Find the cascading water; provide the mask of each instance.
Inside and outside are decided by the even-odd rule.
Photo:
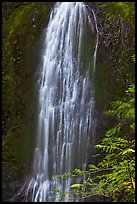
[[[51,14],[49,24],[47,28],[45,42],[45,50],[43,56],[43,65],[40,73],[39,104],[39,113],[38,120],[37,139],[34,158],[33,172],[33,176],[27,188],[27,201],[29,200],[33,202],[55,201],[59,201],[60,197],[58,193],[55,194],[54,198],[50,198],[50,191],[57,188],[65,192],[69,191],[71,183],[71,178],[69,177],[63,181],[58,178],[52,179],[53,176],[73,171],[76,168],[86,169],[88,154],[88,149],[91,142],[93,119],[92,113],[94,106],[94,100],[93,83],[87,71],[89,69],[94,69],[95,67],[96,56],[98,41],[95,36],[97,31],[96,18],[94,12],[90,12],[84,3],[80,2],[57,2]],[[86,60],[86,55],[85,53],[90,51],[90,58]],[[90,35],[91,40],[87,41],[85,37],[86,35]],[[69,194],[66,194],[65,200],[69,200]],[[88,49],[87,51],[83,49]]]

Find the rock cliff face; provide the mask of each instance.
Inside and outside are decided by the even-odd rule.
[[[8,201],[19,186],[19,180],[21,180],[25,173],[29,171],[30,164],[32,156],[33,146],[35,142],[34,138],[36,118],[35,119],[36,111],[36,104],[37,102],[36,97],[37,89],[36,91],[37,69],[40,65],[40,56],[43,40],[42,41],[44,35],[43,31],[45,28],[48,20],[51,3],[25,2],[6,2],[2,4],[2,169],[3,173],[2,177],[3,187],[2,191],[3,195],[2,201]]]

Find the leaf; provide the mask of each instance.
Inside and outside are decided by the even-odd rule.
[[[122,155],[124,155],[128,153],[132,153],[131,152],[135,153],[135,150],[134,150],[130,148],[127,149],[122,152]]]
[[[92,164],[90,164],[89,167],[90,170],[98,170],[98,167]]]
[[[81,184],[74,184],[69,187],[73,188],[79,188],[83,185]]]
[[[82,174],[82,171],[79,169],[74,169],[73,173],[76,174]]]
[[[127,91],[129,93],[134,93],[135,91],[135,84],[134,84],[130,85],[130,86]]]
[[[129,126],[134,130],[135,130],[135,123],[134,123]]]
[[[135,182],[133,178],[131,178],[133,187],[135,191]]]
[[[131,57],[132,61],[135,62],[135,55],[134,53]]]
[[[135,108],[130,108],[126,115],[127,118],[133,118],[134,120],[135,116]]]

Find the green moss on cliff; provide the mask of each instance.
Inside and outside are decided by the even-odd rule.
[[[14,1],[11,8],[11,4],[9,4],[10,11],[10,15],[6,16],[6,18],[3,18],[2,27],[2,156],[3,168],[11,169],[11,170],[20,175],[25,171],[28,170],[27,163],[30,163],[30,159],[32,155],[33,145],[35,141],[35,136],[36,102],[37,104],[36,95],[36,70],[38,65],[40,61],[41,39],[43,36],[43,30],[45,29],[48,18],[48,4],[44,2],[24,2],[17,7],[13,7]],[[8,9],[8,5],[7,2],[2,5],[4,7],[6,3],[6,9]]]

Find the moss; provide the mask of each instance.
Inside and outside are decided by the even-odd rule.
[[[3,22],[3,30],[5,30],[8,35],[8,39],[9,38],[13,35],[14,31],[19,28],[20,29],[22,30],[24,27],[26,31],[26,27],[33,26],[34,28],[34,20],[32,19],[35,19],[36,25],[38,29],[38,22],[44,13],[47,14],[47,5],[42,3],[36,3],[38,2],[32,3],[28,2],[27,4],[25,1],[23,5],[22,5],[12,13],[8,19]]]
[[[45,29],[48,17],[48,7],[47,3],[39,2],[24,2],[17,7],[12,6],[15,8],[11,11],[10,9],[10,15],[3,19],[2,26],[2,160],[3,168],[8,169],[7,173],[8,172],[12,171],[19,176],[25,174],[26,171],[30,171],[28,165],[32,159],[32,151],[35,140],[34,135],[35,137],[36,102],[37,104],[35,87],[36,83],[36,70],[40,60],[39,51],[41,48],[41,38],[43,33],[43,29]],[[11,5],[9,3],[9,8]],[[6,9],[8,6],[6,4]]]

